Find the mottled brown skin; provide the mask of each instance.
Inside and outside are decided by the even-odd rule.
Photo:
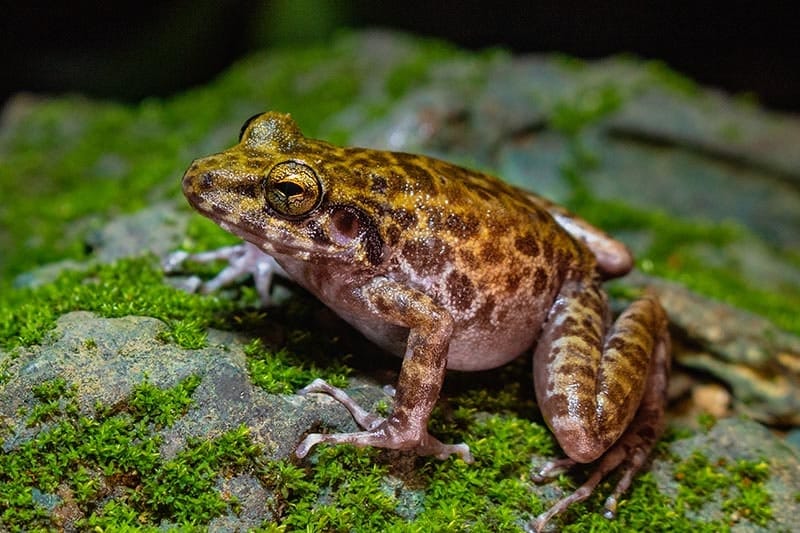
[[[428,419],[440,392],[446,368],[476,370],[498,367],[534,347],[534,378],[541,411],[571,462],[591,462],[601,457],[598,479],[556,505],[530,526],[537,529],[571,502],[586,497],[602,476],[626,459],[634,459],[607,508],[611,513],[617,496],[625,489],[661,432],[669,346],[665,314],[655,298],[639,299],[612,324],[601,280],[627,273],[633,260],[624,246],[555,204],[489,176],[428,157],[358,148],[344,148],[304,137],[288,115],[267,112],[248,120],[238,145],[224,152],[194,161],[183,178],[184,193],[194,208],[272,257],[261,270],[264,289],[274,271],[301,284],[379,346],[404,357],[392,412],[384,419],[363,411],[343,392],[317,380],[303,391],[330,393],[348,408],[365,431],[351,434],[311,434],[300,445],[297,452],[302,458],[314,444],[342,442],[411,450],[444,458],[453,453],[472,461],[466,444],[444,445],[426,432]],[[546,467],[537,477],[545,477],[564,462]],[[231,270],[219,276],[231,279]]]

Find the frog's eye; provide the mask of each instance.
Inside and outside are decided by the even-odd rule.
[[[262,112],[254,115],[250,117],[245,121],[240,130],[239,137],[239,138],[240,143],[242,139],[246,130],[251,123],[257,118],[264,114],[264,112]]]
[[[309,167],[300,163],[289,161],[274,166],[267,176],[265,183],[266,198],[270,207],[282,215],[291,217],[305,215],[317,206],[321,198],[321,185],[314,171]]]

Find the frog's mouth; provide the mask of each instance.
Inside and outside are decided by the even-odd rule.
[[[302,252],[303,248],[300,241],[285,232],[281,232],[281,236],[266,235],[263,233],[259,234],[229,223],[224,220],[217,220],[216,223],[224,230],[254,245],[266,253],[273,255],[295,255]]]
[[[201,209],[197,209],[205,216],[211,219],[224,230],[254,245],[264,252],[272,256],[281,256],[297,258],[307,260],[313,256],[317,260],[346,260],[351,251],[343,246],[334,246],[329,241],[325,247],[308,236],[309,228],[299,228],[298,221],[288,221],[277,217],[263,216],[257,216],[255,222],[246,219],[249,217],[233,216],[227,217],[209,213]]]

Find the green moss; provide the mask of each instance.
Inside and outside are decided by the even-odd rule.
[[[636,477],[629,494],[619,504],[617,517],[612,521],[604,518],[598,510],[602,508],[604,495],[613,488],[609,482],[601,483],[594,495],[581,505],[571,508],[562,520],[569,523],[561,529],[566,533],[575,533],[583,531],[606,532],[635,531],[696,531],[702,533],[714,533],[727,530],[723,523],[716,521],[691,519],[676,506],[676,502],[661,492],[650,473],[644,473]]]
[[[156,526],[163,520],[187,524],[205,523],[236,506],[234,502],[226,500],[214,486],[219,475],[231,475],[253,466],[253,460],[261,453],[250,441],[247,429],[242,426],[210,441],[190,440],[185,449],[166,462],[159,457],[160,437],[152,433],[152,429],[173,423],[191,403],[191,392],[199,382],[198,377],[190,377],[170,389],[162,391],[146,383],[137,388],[120,407],[99,409],[94,418],[79,415],[73,388],[60,379],[45,382],[33,389],[34,395],[40,403],[60,402],[60,408],[52,412],[46,427],[30,440],[0,456],[0,529],[13,531],[49,529],[55,526],[39,495],[59,493],[59,498],[69,497],[83,514],[78,527],[118,530],[125,527],[147,528]],[[109,499],[104,486],[110,484],[128,488]]]
[[[709,501],[713,495],[722,490],[727,490],[730,485],[730,480],[726,471],[711,463],[706,455],[698,451],[693,453],[689,458],[676,467],[675,479],[679,481],[678,494],[681,502],[691,508],[697,509]]]
[[[569,136],[573,136],[586,126],[595,122],[619,109],[624,99],[617,86],[610,84],[597,87],[590,87],[581,91],[569,100],[562,100],[556,103],[549,119],[550,125],[557,131]]]
[[[435,40],[427,40],[424,46],[414,46],[410,53],[404,55],[402,59],[393,69],[386,79],[385,86],[390,99],[395,100],[399,99],[411,89],[427,82],[435,66],[442,61],[458,57],[464,57],[464,53],[449,43]]]
[[[696,509],[713,500],[722,498],[722,509],[732,522],[745,518],[761,526],[766,526],[772,518],[772,511],[769,505],[771,499],[763,484],[769,477],[769,465],[765,460],[755,461],[740,460],[734,463],[729,463],[721,457],[716,463],[712,463],[705,454],[697,450],[675,468],[675,478],[679,482],[677,505]]]
[[[33,426],[44,423],[51,420],[63,412],[74,414],[76,413],[74,400],[76,392],[74,388],[69,388],[66,381],[62,378],[55,379],[46,381],[32,388],[32,393],[39,403],[36,404],[28,416],[27,423],[28,426]]]
[[[346,376],[350,373],[350,369],[340,363],[334,363],[329,366],[320,367],[312,363],[312,359],[296,354],[292,348],[293,343],[296,349],[298,339],[307,335],[307,331],[296,330],[290,333],[289,345],[276,351],[265,347],[260,339],[255,339],[245,347],[245,353],[248,357],[247,362],[251,380],[255,384],[264,388],[267,392],[279,394],[289,394],[306,385],[317,378],[321,378],[338,387],[344,387],[347,383]]]
[[[292,530],[312,524],[322,529],[332,529],[408,531],[456,530],[490,531],[517,530],[519,514],[532,510],[534,501],[526,485],[530,454],[552,449],[552,441],[547,431],[530,422],[512,417],[488,417],[473,427],[470,442],[479,464],[470,465],[455,459],[444,461],[427,458],[416,459],[418,467],[414,479],[403,479],[409,500],[399,500],[400,493],[387,483],[392,473],[392,453],[373,449],[358,449],[348,446],[320,446],[313,454],[314,469],[302,469],[284,461],[266,464],[260,473],[262,480],[286,500],[276,503],[276,507],[287,509],[280,523]],[[424,503],[413,499],[413,487],[420,487],[420,497],[424,496]]]
[[[740,516],[763,527],[767,526],[773,517],[770,505],[771,499],[769,494],[765,489],[764,484],[769,475],[769,465],[765,460],[753,461],[740,460],[728,467],[739,493],[723,502],[723,510],[732,515]]]
[[[233,303],[219,298],[190,294],[164,284],[162,272],[153,258],[140,258],[119,261],[113,264],[92,265],[81,271],[65,271],[52,282],[34,288],[8,288],[0,293],[0,346],[11,347],[40,343],[43,337],[55,324],[56,319],[64,313],[79,310],[91,311],[105,317],[121,317],[131,315],[156,317],[164,321],[171,327],[165,337],[189,349],[204,345],[208,326],[221,324],[223,312],[231,310]]]
[[[524,522],[546,509],[552,502],[541,501],[530,492],[530,456],[551,456],[556,453],[552,436],[543,426],[511,415],[490,415],[475,417],[472,412],[469,424],[456,432],[465,437],[476,457],[476,464],[468,465],[457,459],[443,461],[418,457],[412,478],[395,478],[393,468],[398,459],[396,452],[340,446],[320,446],[310,455],[311,466],[302,467],[287,461],[265,462],[257,472],[261,481],[274,490],[279,499],[272,503],[272,509],[280,518],[278,526],[293,530],[312,523],[323,529],[410,531],[520,531]],[[762,503],[769,501],[763,485],[767,472],[764,462],[711,465],[699,452],[679,466],[675,477],[685,486],[674,499],[662,493],[649,472],[637,476],[630,492],[620,503],[617,518],[609,522],[599,512],[616,479],[605,480],[586,502],[572,506],[567,513],[555,519],[555,524],[564,531],[598,531],[660,530],[713,532],[728,530],[736,515],[763,526],[769,521],[770,511]],[[688,516],[687,509],[694,509],[720,496],[724,497],[723,508],[731,517],[731,521],[696,521]],[[575,478],[563,476],[558,483],[566,493],[573,490],[591,468],[587,466],[576,472]],[[441,420],[434,420],[434,426],[447,427]],[[454,435],[438,433],[445,441]]]
[[[131,500],[134,504],[146,508],[156,516],[164,517],[176,523],[206,523],[235,505],[235,501],[227,500],[214,488],[219,475],[231,475],[250,465],[258,454],[258,448],[250,442],[248,429],[242,426],[213,440],[190,439],[186,447],[171,460],[164,463],[150,476],[143,478],[143,485]]]
[[[700,94],[700,89],[696,82],[671,68],[665,62],[654,60],[650,60],[645,63],[645,67],[650,75],[659,83],[663,86],[670,89],[679,94],[689,97],[696,97]]]
[[[652,274],[676,281],[690,289],[742,309],[749,310],[770,320],[779,327],[795,334],[800,334],[800,316],[797,312],[797,306],[800,301],[800,287],[784,287],[780,293],[751,287],[751,283],[741,275],[723,268],[709,268],[702,259],[694,257],[690,252],[682,253],[677,252],[669,258],[675,262],[665,262],[641,263],[642,269]]]
[[[710,431],[717,423],[717,419],[712,415],[708,413],[702,413],[697,416],[697,422],[700,427],[706,432]]]
[[[162,390],[149,382],[145,381],[135,387],[128,401],[129,408],[133,416],[148,423],[154,424],[158,428],[171,426],[178,418],[182,417],[193,402],[191,396],[202,380],[199,376],[193,375],[183,380],[176,386],[166,390]]]

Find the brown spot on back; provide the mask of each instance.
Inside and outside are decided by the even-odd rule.
[[[522,236],[518,236],[515,240],[515,246],[518,251],[523,254],[530,257],[537,257],[540,252],[538,244],[534,236],[529,233]]]
[[[435,237],[431,237],[424,239],[416,239],[408,241],[403,245],[402,252],[403,256],[408,262],[411,267],[415,269],[417,273],[423,276],[434,274],[441,272],[446,264],[452,260],[453,252],[451,247],[443,241]]]
[[[450,302],[453,307],[460,311],[464,311],[470,308],[476,295],[476,291],[473,282],[464,274],[454,270],[447,278],[446,286],[450,297]]]
[[[406,209],[402,208],[397,208],[392,211],[391,214],[392,219],[399,224],[402,229],[406,230],[413,226],[417,223],[417,215],[410,211]]]
[[[438,231],[443,229],[442,214],[440,210],[436,208],[432,209],[427,209],[427,226],[430,230],[434,231]]]
[[[474,269],[478,267],[478,263],[477,258],[474,253],[470,250],[461,248],[458,252],[459,257],[464,264],[468,269]]]
[[[515,292],[518,288],[523,276],[520,272],[513,272],[506,278],[505,283],[505,290],[510,293]]]
[[[356,190],[363,191],[369,188],[371,179],[370,181],[369,177],[363,171],[359,170],[354,170],[350,172],[349,182],[350,180],[350,186]]]
[[[455,236],[460,238],[465,239],[475,236],[479,230],[479,222],[476,217],[469,215],[462,217],[454,213],[450,213],[446,219],[446,229]]]
[[[385,194],[387,189],[387,183],[386,179],[382,176],[373,174],[372,177],[371,192],[378,194]]]
[[[548,276],[545,268],[541,267],[537,267],[534,274],[534,289],[537,293],[541,293],[545,291],[547,287],[548,283]]]
[[[481,260],[489,264],[495,264],[500,262],[504,259],[505,255],[499,247],[495,242],[488,242],[481,248],[480,255]]]
[[[554,256],[554,252],[553,243],[549,240],[545,240],[542,245],[543,249],[544,258],[547,264],[553,264]]]

